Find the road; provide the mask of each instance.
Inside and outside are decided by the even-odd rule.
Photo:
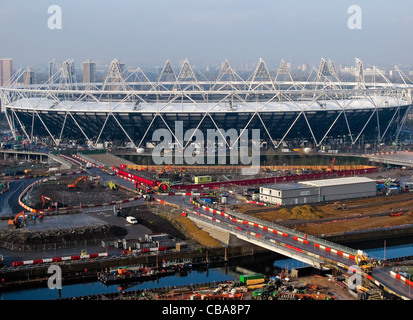
[[[388,288],[395,292],[400,294],[406,297],[411,300],[412,298],[413,300],[413,287],[410,285],[398,279],[394,278],[390,276],[390,271],[393,269],[390,267],[384,267],[382,268],[378,268],[374,271],[373,275],[376,280],[383,284]]]
[[[39,177],[37,178],[31,178],[16,180],[12,180],[10,183],[9,190],[1,195],[0,196],[0,217],[2,217],[16,214],[24,209],[19,205],[18,200],[19,196],[24,190],[27,186],[36,181],[43,178]]]
[[[348,270],[352,269],[357,270],[357,265],[354,259],[355,250],[332,243],[316,237],[308,236],[304,236],[307,241],[303,241],[303,234],[287,228],[275,225],[271,223],[258,220],[258,219],[228,210],[224,212],[215,213],[211,210],[207,211],[204,209],[195,207],[190,201],[190,197],[174,196],[157,196],[164,200],[184,207],[188,212],[193,211],[202,214],[206,221],[218,228],[223,228],[236,235],[240,238],[255,244],[268,248],[273,246],[272,251],[281,252],[277,249],[286,250],[282,247],[289,247],[292,258],[302,261],[309,258],[317,261],[317,257],[321,258],[326,265],[331,264],[338,265]],[[412,299],[411,286],[390,276],[391,267],[385,267],[379,266],[374,269],[371,280],[377,284],[384,286],[388,291],[392,291],[398,295],[410,299]],[[197,214],[193,217],[200,217]],[[277,234],[273,230],[279,231]]]
[[[191,201],[191,197],[187,196],[169,196],[156,196],[156,198],[175,204],[189,211],[194,211],[200,213],[207,218],[207,222],[219,228],[227,228],[227,230],[243,239],[262,246],[280,246],[283,251],[287,247],[295,258],[300,258],[300,255],[315,260],[314,255],[320,257],[323,261],[342,266],[346,269],[350,268],[357,269],[357,266],[353,256],[356,250],[348,248],[314,237],[305,235],[297,231],[266,222],[229,210],[224,213],[219,214],[199,208],[195,208]],[[390,276],[390,272],[391,268],[383,267],[378,267],[374,270],[372,280],[382,284],[386,289],[406,298],[411,299],[411,286],[400,281]],[[93,168],[88,171],[93,174],[98,174],[102,176],[102,179],[109,180],[129,188],[133,188],[133,183],[118,177],[106,175],[99,169]],[[250,223],[245,223],[247,219]],[[302,241],[305,236],[306,241]],[[279,232],[272,231],[277,229]]]
[[[384,163],[386,162],[390,164],[409,167],[413,167],[413,152],[402,152],[395,154],[373,155],[367,155],[369,161],[374,161]]]
[[[129,233],[124,237],[127,239],[136,239],[143,236],[153,231],[142,225],[132,225],[126,222],[125,218],[114,216],[114,205],[104,207],[84,208],[82,213],[67,215],[56,215],[46,216],[41,220],[33,221],[29,220],[26,229],[33,231],[53,230],[65,228],[75,228],[87,226],[96,226],[104,224],[109,224],[126,228]],[[38,177],[11,181],[9,190],[0,196],[0,217],[5,217],[16,214],[24,209],[18,204],[18,198],[25,188],[34,182],[44,178]],[[0,247],[0,252],[4,257],[4,264],[9,265],[15,261],[45,258],[66,255],[80,254],[80,247],[76,248],[65,248],[54,250],[47,250],[39,252],[14,252]],[[96,168],[87,169],[87,174],[96,175],[100,175],[103,181],[113,181],[118,184],[120,183],[129,188],[133,188],[132,182],[108,174]],[[125,207],[129,207],[136,206],[144,202],[142,198],[134,201],[125,202],[120,205],[115,205],[116,209],[120,206]],[[88,251],[92,253],[104,252],[106,250],[100,246],[88,246]],[[0,221],[0,229],[8,229],[8,220]],[[110,248],[109,252],[115,254],[119,254],[122,250],[115,248]],[[77,175],[86,174],[82,172]]]
[[[299,232],[232,211],[227,211],[218,213],[200,208],[194,209],[190,196],[155,196],[158,198],[180,206],[189,211],[193,211],[203,215],[207,222],[219,228],[223,228],[245,240],[269,248],[278,248],[289,251],[298,261],[302,257],[315,260],[320,258],[324,263],[329,262],[343,266],[347,269],[351,267],[357,269],[355,261],[349,256],[354,255],[355,250],[337,245],[312,236],[305,236]],[[94,208],[85,208],[83,213],[92,214],[94,218],[113,224],[127,227],[131,237],[138,237],[150,232],[150,230],[142,226],[130,225],[122,218],[114,216],[114,206]],[[21,192],[31,183],[40,178],[33,178],[13,181],[8,192],[0,196],[1,214],[6,215],[17,212],[21,210],[17,200]],[[385,285],[389,289],[410,299],[411,286],[391,277],[389,268],[375,268],[373,275],[374,279]],[[103,181],[112,181],[119,185],[133,189],[133,182],[108,174],[97,168],[89,168],[86,173],[101,176]],[[124,206],[135,206],[144,200],[140,199],[121,204]]]

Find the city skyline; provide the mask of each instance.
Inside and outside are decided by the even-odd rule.
[[[198,1],[194,3],[184,0],[168,2],[155,1],[149,2],[123,0],[114,5],[106,2],[89,1],[85,3],[76,0],[69,3],[57,3],[62,9],[62,30],[50,30],[46,24],[51,15],[47,11],[51,3],[43,0],[32,2],[25,0],[18,3],[8,1],[0,3],[0,26],[4,31],[0,36],[0,41],[9,45],[0,47],[0,57],[12,57],[15,64],[21,66],[44,65],[53,59],[59,60],[74,59],[78,65],[89,59],[108,64],[115,57],[127,64],[145,67],[158,65],[169,59],[176,61],[188,58],[194,65],[219,63],[228,59],[232,65],[257,61],[260,57],[268,62],[269,67],[276,68],[281,59],[297,64],[317,65],[321,57],[330,58],[338,64],[351,65],[356,57],[372,64],[381,66],[412,65],[410,55],[413,45],[408,39],[413,23],[411,1],[401,0],[396,5],[382,1],[367,0],[359,3],[362,13],[362,30],[351,30],[347,24],[350,16],[347,9],[354,3],[346,0],[338,3],[325,0],[314,2],[298,0],[282,3],[261,0],[257,2],[237,1]]]
[[[54,59],[47,64],[37,68],[22,66],[13,69],[14,64],[13,60],[9,58],[3,59],[0,56],[0,74],[3,65],[8,64],[9,75],[6,82],[12,81],[12,82],[28,84],[39,84],[48,81],[61,73],[70,72],[71,81],[76,82],[90,83],[117,80],[113,78],[120,74],[126,82],[131,82],[138,73],[142,73],[143,77],[151,81],[156,81],[164,71],[163,70],[168,64],[174,71],[176,77],[181,72],[187,63],[195,73],[195,77],[199,79],[206,79],[213,80],[220,75],[225,65],[231,66],[232,71],[239,72],[239,76],[245,80],[256,71],[263,62],[271,77],[277,78],[278,72],[282,69],[287,68],[289,73],[301,80],[321,72],[324,64],[332,64],[329,68],[333,68],[341,80],[348,80],[357,76],[357,65],[361,63],[366,80],[377,81],[379,78],[382,81],[395,80],[396,82],[407,81],[412,84],[413,68],[400,68],[396,66],[390,68],[372,65],[370,65],[356,58],[353,65],[337,65],[330,59],[321,58],[318,66],[312,65],[305,63],[293,65],[283,59],[275,70],[267,67],[267,62],[261,59],[259,61],[250,63],[242,63],[235,67],[227,60],[217,64],[211,64],[203,65],[203,67],[192,65],[188,59],[179,61],[178,65],[173,65],[171,61],[167,60],[164,66],[153,66],[146,68],[142,68],[134,66],[127,66],[121,61],[117,59],[113,59],[109,65],[105,64],[98,67],[96,61],[89,59],[77,65],[73,59],[67,59],[61,62]],[[120,70],[113,70],[112,64],[117,61]],[[68,71],[61,71],[64,69]]]

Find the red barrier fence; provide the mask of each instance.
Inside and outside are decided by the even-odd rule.
[[[216,189],[222,187],[233,185],[249,186],[280,183],[320,179],[341,177],[358,175],[377,172],[377,167],[369,167],[371,168],[356,169],[327,172],[321,172],[308,174],[283,176],[279,177],[264,178],[240,180],[215,182],[201,184],[181,185],[174,185],[172,189],[179,190],[183,190],[187,191],[209,189]],[[128,172],[117,168],[114,165],[113,170],[116,174],[125,178],[131,181],[135,181],[152,187],[158,185],[161,181],[149,180]]]
[[[189,191],[191,190],[214,189],[227,186],[234,185],[250,186],[255,185],[271,184],[300,181],[311,180],[315,180],[329,178],[341,177],[358,175],[362,174],[373,173],[377,172],[378,168],[375,167],[371,168],[349,170],[346,170],[330,172],[323,172],[308,174],[299,175],[295,175],[276,177],[231,181],[216,182],[200,184],[184,185],[174,185],[173,188],[179,190],[184,190]]]

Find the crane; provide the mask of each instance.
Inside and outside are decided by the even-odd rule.
[[[78,186],[77,185],[79,182],[83,180],[86,181],[87,177],[88,176],[83,176],[79,178],[75,180],[76,181],[72,184],[68,184],[69,189],[70,188],[74,188]]]

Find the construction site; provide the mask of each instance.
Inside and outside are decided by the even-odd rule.
[[[135,195],[130,192],[121,188],[117,189],[113,182],[102,182],[100,176],[85,175],[78,177],[64,177],[48,179],[48,181],[34,186],[31,191],[24,196],[25,204],[34,209],[43,209],[62,208],[74,206],[78,206],[82,204],[95,204],[123,200]]]
[[[136,177],[134,190],[145,193],[151,193],[168,192],[172,194],[183,191],[187,192],[202,191],[209,195],[202,197],[208,202],[215,202],[255,217],[292,227],[309,234],[322,235],[328,235],[343,232],[410,224],[413,220],[413,201],[409,192],[413,171],[407,168],[366,165],[340,165],[335,156],[328,157],[332,162],[326,165],[310,166],[295,165],[285,166],[264,166],[256,176],[241,176],[240,166],[150,166],[138,165],[114,155],[106,153],[82,154],[81,157],[107,167],[109,171],[115,169],[116,175],[121,176],[123,171]],[[269,180],[279,183],[346,176],[362,176],[377,181],[377,196],[358,199],[348,199],[295,206],[277,206],[263,203],[259,201],[259,187]]]
[[[407,237],[411,230],[403,233],[394,231],[401,226],[409,227],[413,220],[413,203],[409,190],[413,171],[407,168],[366,165],[337,165],[339,157],[334,156],[330,164],[317,166],[266,166],[255,176],[242,176],[239,167],[223,166],[192,167],[188,166],[140,166],[113,154],[100,152],[75,155],[69,158],[74,166],[69,170],[49,170],[50,165],[41,170],[26,171],[24,180],[38,178],[20,193],[19,201],[26,211],[4,216],[0,226],[0,243],[9,250],[34,254],[40,248],[46,249],[48,243],[61,244],[66,248],[81,246],[99,247],[101,242],[113,252],[138,255],[138,247],[144,244],[141,239],[149,234],[165,234],[173,238],[173,247],[153,246],[144,250],[163,250],[184,254],[179,248],[187,247],[192,253],[208,249],[223,249],[229,245],[219,240],[206,229],[187,217],[177,205],[171,205],[170,199],[177,199],[183,195],[201,202],[207,207],[224,210],[233,210],[246,215],[293,229],[308,235],[312,235],[344,243],[358,242],[349,234],[361,231],[365,241],[375,239],[374,231],[388,229],[387,239]],[[361,176],[371,178],[377,188],[376,196],[298,205],[274,205],[259,201],[260,187],[267,184],[292,183],[322,179],[330,179],[348,176]],[[250,291],[244,298],[260,299],[259,291]],[[127,222],[127,217],[136,218],[136,226]],[[4,176],[5,182],[9,185],[15,178]],[[154,200],[162,196],[170,205]],[[388,192],[395,187],[399,192]]]

